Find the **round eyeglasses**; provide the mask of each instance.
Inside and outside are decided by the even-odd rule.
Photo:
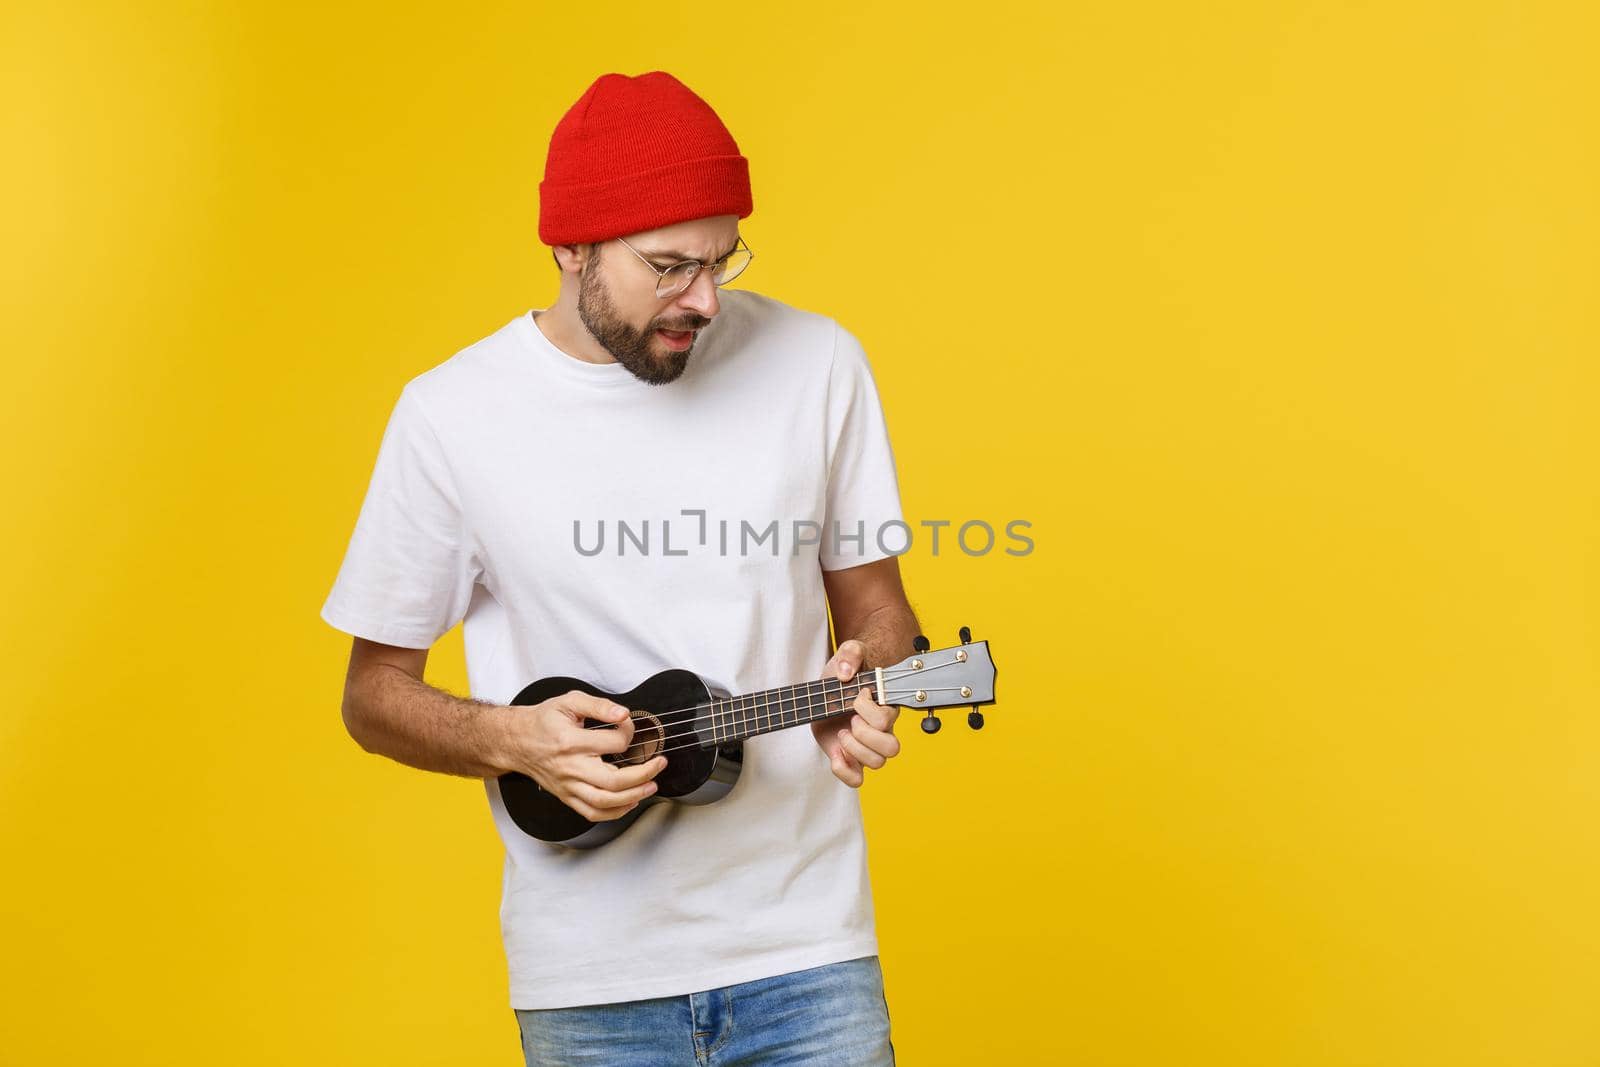
[[[616,238],[659,277],[655,291],[658,298],[673,296],[685,290],[694,280],[702,268],[710,267],[712,283],[719,287],[738,276],[748,265],[754,253],[745,245],[742,236],[738,239],[735,249],[713,263],[690,260],[681,261],[664,270],[656,267],[622,238]]]

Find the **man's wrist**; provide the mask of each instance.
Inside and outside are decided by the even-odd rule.
[[[515,706],[502,706],[484,702],[479,704],[478,715],[483,748],[480,758],[494,770],[494,776],[510,772],[518,766],[517,722],[518,714]]]

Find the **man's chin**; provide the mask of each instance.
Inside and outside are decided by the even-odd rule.
[[[645,367],[639,367],[626,362],[624,364],[636,377],[648,384],[667,384],[678,379],[685,371],[692,348],[680,351],[668,349],[659,350],[652,345],[645,354]]]

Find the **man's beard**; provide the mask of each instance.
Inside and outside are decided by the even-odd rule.
[[[678,379],[685,369],[694,344],[682,351],[667,350],[663,355],[654,351],[656,326],[652,325],[642,332],[633,328],[617,314],[601,276],[598,258],[593,258],[583,271],[580,280],[578,311],[580,319],[591,334],[615,359],[638,379],[650,385],[666,384]],[[710,321],[696,315],[693,321],[677,324],[677,329],[686,330],[703,327]]]

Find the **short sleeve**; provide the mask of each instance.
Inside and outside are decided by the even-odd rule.
[[[341,566],[320,616],[336,629],[373,641],[408,648],[429,648],[464,617],[482,569],[466,528],[452,474],[436,433],[424,414],[410,383],[401,392],[386,426],[371,479]]]
[[[836,323],[834,351],[828,387],[828,472],[824,529],[819,554],[822,570],[848,569],[907,551],[910,534],[903,520],[895,464],[883,410],[866,354],[859,340]]]

